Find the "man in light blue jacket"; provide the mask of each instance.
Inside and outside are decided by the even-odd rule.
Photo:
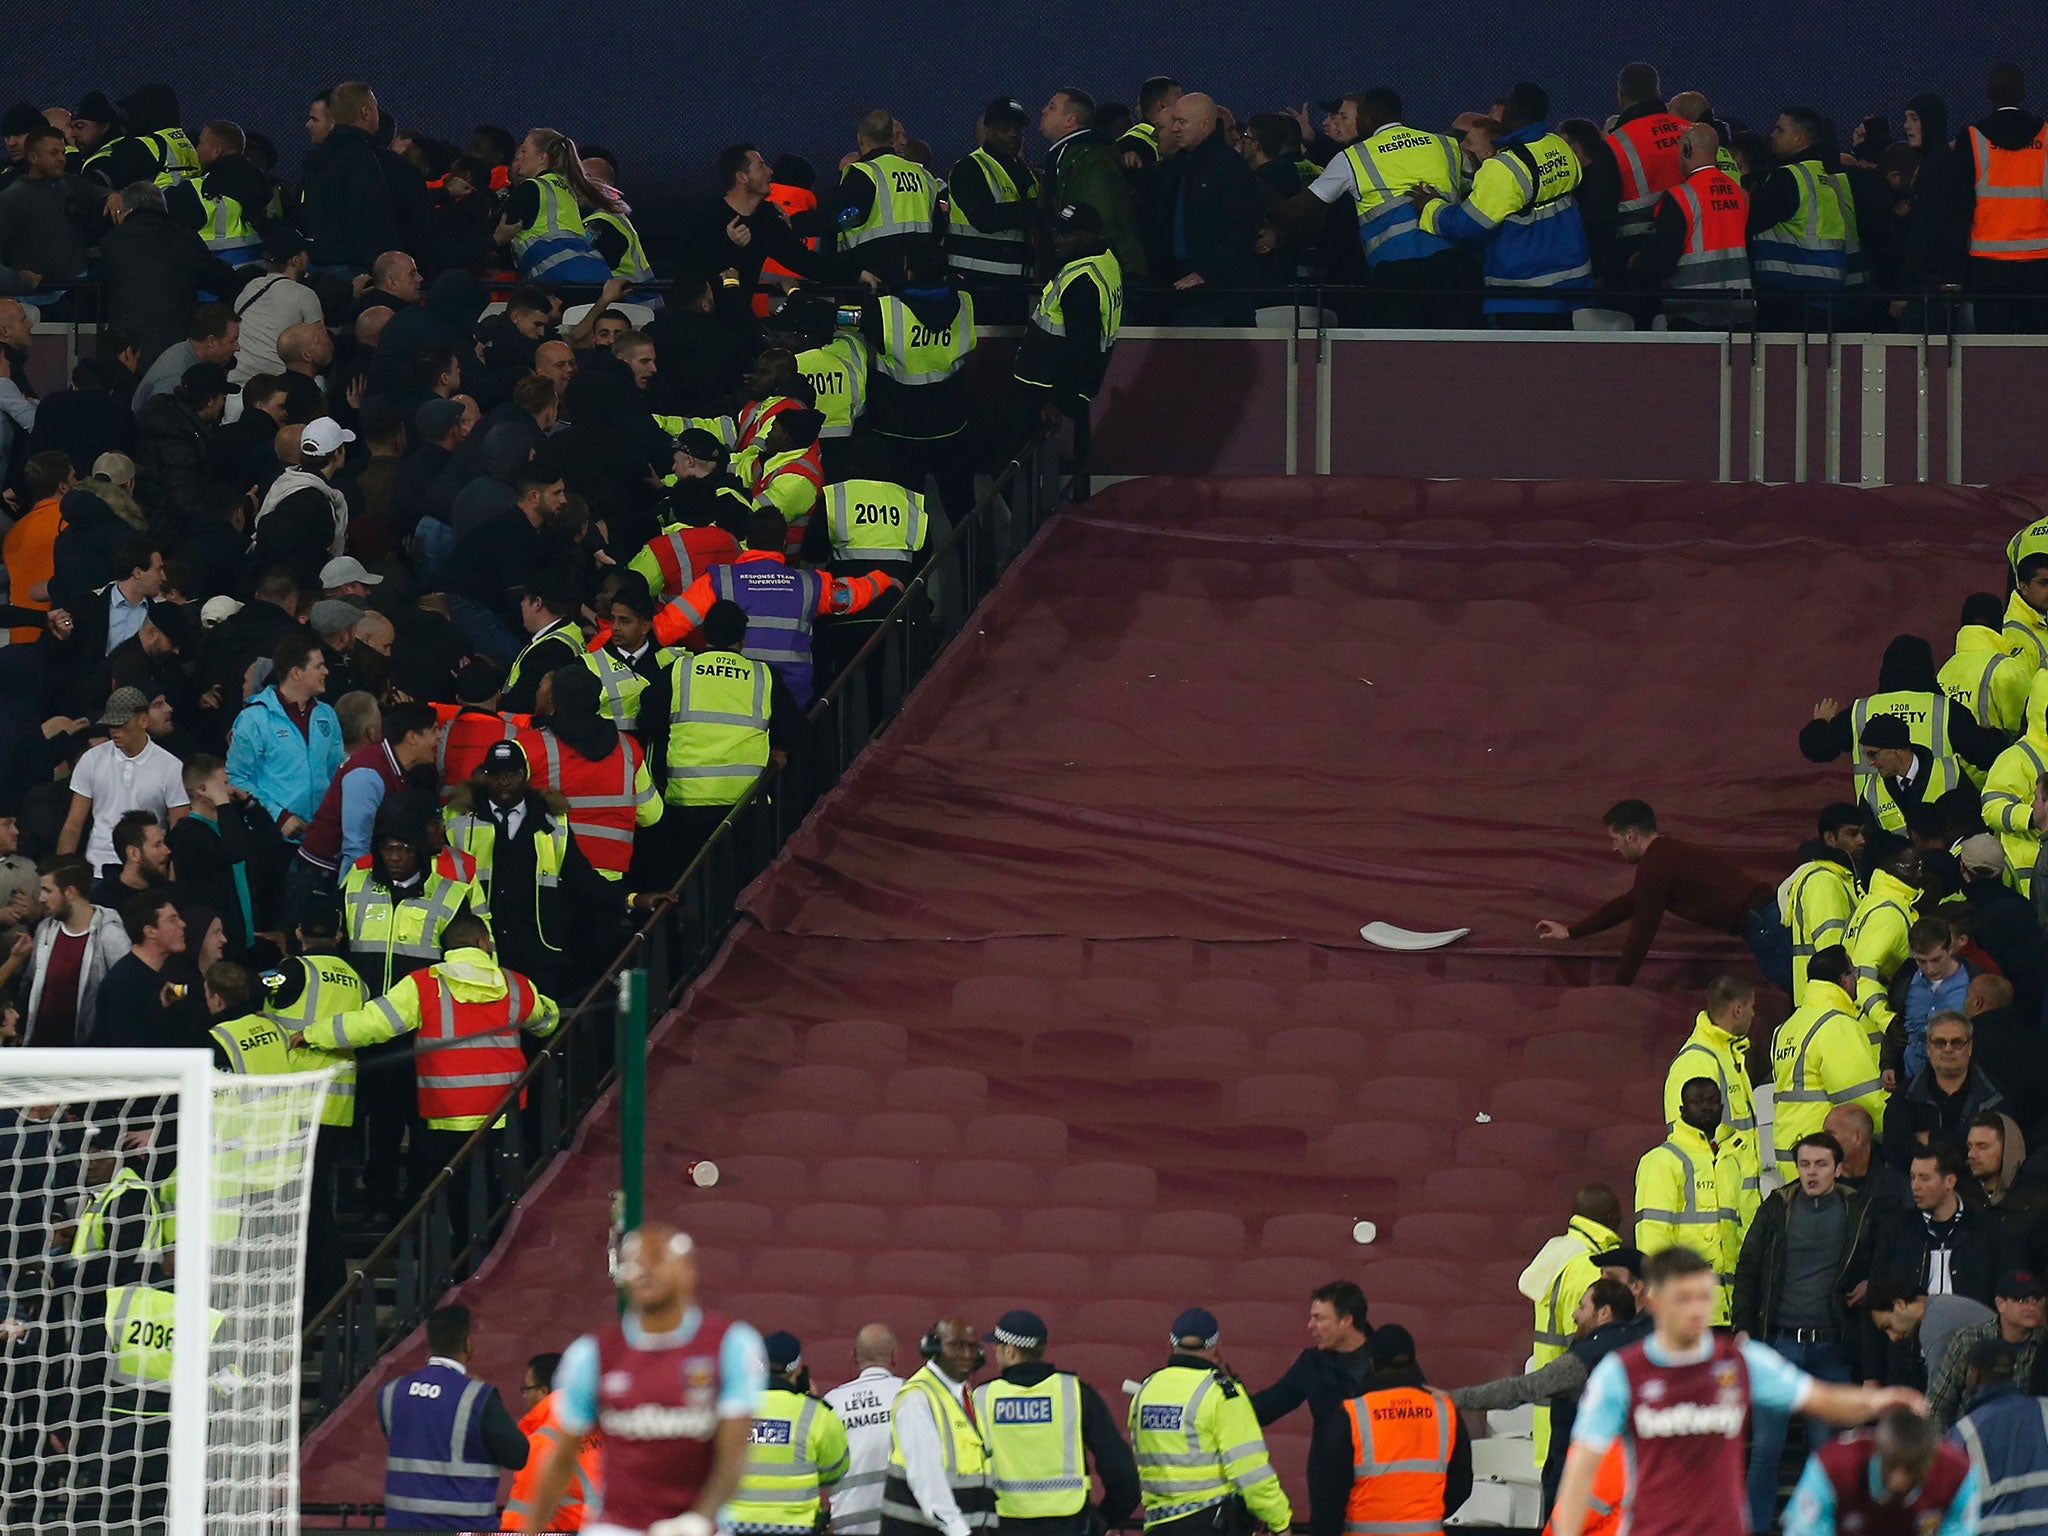
[[[284,637],[273,656],[273,682],[247,701],[234,723],[227,762],[229,780],[255,797],[275,819],[285,839],[300,841],[344,755],[342,731],[334,709],[319,698],[326,688],[327,662],[318,638],[302,628]]]

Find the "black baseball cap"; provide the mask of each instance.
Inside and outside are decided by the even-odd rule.
[[[726,447],[715,434],[701,427],[689,427],[675,438],[675,448],[694,460],[712,463],[722,466],[728,461],[729,454]]]
[[[988,103],[981,116],[981,121],[989,127],[1023,127],[1029,123],[1029,115],[1021,102],[1011,98],[996,98]]]
[[[2007,1269],[2000,1277],[1995,1288],[1995,1296],[2012,1300],[2041,1299],[2048,1295],[2040,1279],[2033,1271],[2022,1268]]]
[[[1641,1279],[1643,1269],[1643,1256],[1640,1250],[1634,1247],[1618,1247],[1592,1256],[1590,1261],[1598,1268],[1623,1268],[1634,1278]]]
[[[506,772],[525,774],[530,772],[530,764],[523,749],[515,742],[510,740],[500,740],[492,744],[485,753],[477,771],[485,773]]]
[[[1858,739],[1859,749],[1907,749],[1912,745],[1909,729],[1905,721],[1896,715],[1883,714],[1867,720],[1862,727]]]
[[[280,264],[288,262],[302,252],[309,252],[309,245],[304,235],[287,223],[275,224],[263,237],[264,253],[267,259]]]

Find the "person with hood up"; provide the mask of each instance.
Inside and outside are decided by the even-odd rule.
[[[1993,298],[1987,294],[2039,295],[2048,291],[2048,122],[2024,106],[2026,83],[2019,65],[2001,62],[1988,72],[1986,92],[1992,111],[1961,134],[1950,156],[1943,235],[1947,250],[1944,275],[1979,295],[1974,304],[1977,330],[1986,333],[2013,333],[2043,328],[2043,299]]]
[[[1796,855],[1798,864],[1778,889],[1779,912],[1791,939],[1793,962],[1793,999],[1796,1005],[1805,1002],[1808,963],[1822,948],[1840,944],[1863,888],[1855,864],[1867,840],[1861,811],[1853,804],[1840,802],[1825,807],[1818,818],[1817,837],[1801,843]]]
[[[125,453],[105,453],[94,461],[92,475],[76,484],[59,502],[63,523],[52,550],[53,568],[49,589],[54,607],[62,607],[125,573],[116,569],[120,546],[132,535],[147,532],[147,520],[132,495],[137,475],[136,465]]]
[[[139,181],[169,186],[200,172],[198,152],[182,130],[180,104],[173,88],[160,82],[142,85],[119,103],[119,115],[126,131],[117,127],[80,162],[79,173],[108,190],[120,190]]]
[[[1953,702],[1968,708],[1979,722],[2010,737],[2020,735],[2029,682],[2036,668],[2012,652],[2000,631],[2003,620],[2000,602],[1992,593],[1972,593],[1964,602],[1953,655],[1938,672],[1938,682]],[[1981,785],[1983,774],[1972,766],[1969,776]]]
[[[2048,1189],[2021,1176],[2028,1152],[2025,1134],[2008,1107],[1984,1111],[1973,1117],[1966,1128],[1965,1159],[1982,1204],[2000,1216],[2009,1252],[2032,1251],[2040,1218],[2048,1208]]]
[[[537,691],[535,705],[541,760],[533,764],[532,782],[539,787],[559,789],[567,801],[569,826],[589,863],[607,880],[620,881],[630,866],[635,832],[660,822],[664,803],[650,776],[638,741],[622,735],[604,712],[601,686],[595,673],[579,659],[546,673]]]
[[[1834,698],[1823,698],[1798,736],[1801,753],[1811,763],[1828,763],[1847,753],[1852,757],[1855,787],[1880,827],[1900,833],[1905,827],[1905,812],[1897,797],[1900,788],[1928,804],[1940,796],[1933,783],[1951,787],[1963,775],[1963,762],[1988,769],[2006,744],[2003,735],[1982,725],[1968,707],[1952,702],[1940,684],[1930,644],[1918,635],[1898,635],[1888,644],[1880,667],[1877,691],[1843,709]],[[1879,727],[1879,741],[1865,741],[1870,728],[1887,715],[1903,721],[1907,742],[1897,742],[1892,727]]]
[[[1850,990],[1854,983],[1854,965],[1842,944],[1833,942],[1815,953],[1802,969],[1805,984],[1799,1006],[1777,1029],[1772,1046],[1774,1109],[1772,1136],[1779,1173],[1789,1183],[1797,1178],[1794,1148],[1801,1138],[1822,1131],[1829,1115],[1839,1104],[1860,1103],[1879,1129],[1884,1124],[1885,1094],[1879,1071],[1879,1058]]]
[[[1363,1395],[1346,1401],[1343,1413],[1327,1415],[1316,1427],[1309,1454],[1308,1473],[1313,1536],[1337,1536],[1348,1530],[1441,1531],[1443,1521],[1469,1498],[1472,1486],[1471,1444],[1467,1427],[1447,1394],[1428,1386],[1417,1361],[1413,1336],[1400,1325],[1381,1325],[1368,1343],[1373,1368]],[[1358,1476],[1358,1467],[1384,1467]]]
[[[2048,774],[2048,671],[2037,671],[2032,676],[2024,709],[2025,732],[1995,759],[1984,781],[1981,808],[1985,823],[1998,837],[2019,895],[2034,900],[2034,874],[2041,855],[2044,818],[2043,776]]]
[[[1896,846],[1872,872],[1868,889],[1852,914],[1842,941],[1855,968],[1854,997],[1872,1044],[1882,1043],[1896,1016],[1890,990],[1894,978],[1910,958],[1909,934],[1925,879],[1921,854],[1910,843]],[[1885,1086],[1896,1086],[1896,1078]]]
[[[1618,1194],[1607,1184],[1586,1184],[1574,1192],[1572,1213],[1565,1234],[1549,1239],[1519,1277],[1517,1289],[1535,1305],[1533,1367],[1539,1369],[1563,1354],[1573,1340],[1569,1324],[1580,1297],[1601,1274],[1593,1259],[1620,1246],[1623,1217]],[[1549,1407],[1539,1402],[1533,1420],[1535,1463],[1540,1469],[1547,1465],[1554,1432]]]

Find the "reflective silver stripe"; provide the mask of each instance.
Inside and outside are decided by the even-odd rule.
[[[430,1075],[422,1072],[417,1078],[419,1087],[451,1088],[469,1086],[508,1086],[517,1082],[522,1074],[515,1072],[481,1074],[473,1073],[450,1076]]]
[[[1186,1466],[1207,1467],[1215,1465],[1219,1458],[1206,1452],[1150,1452],[1135,1455],[1136,1464],[1141,1467]]]
[[[383,1501],[386,1509],[404,1513],[446,1515],[484,1520],[490,1520],[496,1517],[495,1499],[481,1503],[415,1498],[387,1494]]]
[[[1618,202],[1617,236],[1626,237],[1643,234],[1654,227],[1649,214],[1659,195],[1646,190],[1649,179],[1634,141],[1618,127],[1606,137],[1608,143],[1621,149],[1633,174],[1635,187],[1643,190],[1633,197],[1624,196]]]
[[[388,1471],[426,1475],[496,1477],[500,1470],[495,1464],[392,1457],[386,1457],[386,1467]]]
[[[1438,1441],[1436,1456],[1428,1458],[1400,1458],[1385,1462],[1376,1460],[1369,1421],[1358,1426],[1354,1474],[1356,1480],[1391,1473],[1443,1473],[1448,1467],[1454,1411],[1447,1396],[1433,1389],[1424,1389],[1436,1407],[1435,1423]],[[1374,1395],[1369,1393],[1357,1401],[1364,1402]]]
[[[834,1493],[841,1493],[880,1485],[886,1482],[887,1478],[886,1468],[869,1471],[848,1474],[834,1485]]]
[[[1347,1519],[1343,1530],[1351,1536],[1424,1536],[1441,1531],[1443,1522],[1426,1520],[1416,1521],[1396,1521],[1360,1522]]]

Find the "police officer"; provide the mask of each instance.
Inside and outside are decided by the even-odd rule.
[[[1132,1454],[1097,1391],[1073,1374],[1048,1365],[1043,1358],[1048,1338],[1045,1323],[1033,1312],[1018,1310],[1005,1313],[983,1341],[992,1346],[1000,1375],[972,1391],[975,1415],[987,1440],[994,1470],[997,1514],[1003,1531],[1031,1536],[1087,1536],[1091,1530],[1121,1526],[1140,1497],[1138,1474]],[[1088,1507],[1089,1475],[1084,1452],[1092,1457],[1105,1491],[1092,1523]]]
[[[735,1536],[812,1536],[823,1524],[823,1495],[846,1475],[849,1463],[847,1432],[835,1410],[810,1393],[810,1376],[802,1358],[800,1340],[780,1330],[763,1339],[768,1369],[768,1386],[755,1409],[748,1439],[747,1459],[738,1486],[722,1513],[721,1525]]]
[[[1381,1325],[1369,1341],[1373,1369],[1365,1393],[1346,1402],[1344,1415],[1326,1415],[1311,1442],[1308,1472],[1316,1536],[1438,1536],[1446,1517],[1465,1503],[1472,1486],[1470,1441],[1465,1425],[1446,1393],[1428,1387],[1416,1360],[1413,1337],[1400,1325]]]
[[[771,762],[785,762],[801,713],[785,682],[770,664],[743,654],[750,619],[738,603],[722,600],[712,603],[699,630],[705,648],[699,653],[682,652],[672,664],[664,794],[671,811],[663,820],[671,829],[671,878],[680,874],[716,827]]]
[[[1144,1379],[1128,1410],[1131,1439],[1141,1481],[1146,1536],[1243,1536],[1260,1529],[1282,1536],[1291,1528],[1292,1508],[1273,1467],[1248,1395],[1220,1366],[1218,1320],[1204,1308],[1190,1308],[1175,1318],[1169,1337],[1170,1354],[1165,1366]]]
[[[926,1363],[906,1381],[892,1408],[890,1458],[883,1493],[880,1536],[914,1536],[935,1530],[954,1536],[995,1528],[997,1521],[991,1459],[982,1429],[966,1411],[967,1385],[985,1362],[985,1353],[969,1320],[955,1314],[935,1322],[919,1342]]]
[[[442,1306],[430,1313],[425,1324],[429,1357],[424,1367],[384,1385],[378,1397],[379,1422],[389,1441],[384,1500],[387,1527],[395,1529],[471,1530],[496,1527],[499,1469],[523,1470],[530,1447],[493,1385],[470,1377],[471,1317],[466,1306]]]
[[[534,790],[524,750],[515,741],[494,742],[471,780],[457,789],[443,815],[450,846],[476,859],[476,878],[503,963],[528,977],[548,996],[566,996],[568,985],[590,967],[574,963],[577,955],[596,957],[617,937],[617,904],[570,833],[566,803],[558,792]]]
[[[1123,271],[1117,257],[1104,244],[1099,213],[1091,204],[1076,203],[1063,206],[1052,218],[1051,229],[1058,269],[1042,291],[1017,350],[1014,374],[1017,387],[1009,453],[1020,447],[1041,426],[1054,427],[1063,415],[1074,421],[1076,461],[1085,463],[1089,431],[1088,405],[1104,379],[1122,319],[1124,303]]]

